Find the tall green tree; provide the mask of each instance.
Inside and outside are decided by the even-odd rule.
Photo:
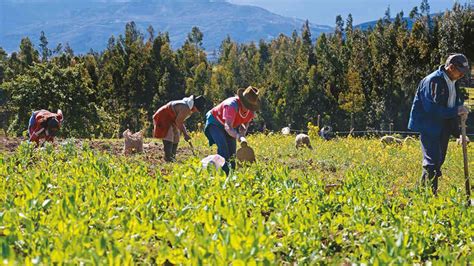
[[[23,64],[25,67],[30,66],[32,66],[34,62],[39,62],[39,57],[38,52],[34,47],[33,43],[31,41],[28,37],[26,37],[21,40],[20,46],[20,50],[18,55],[19,59]]]
[[[52,52],[48,47],[48,43],[49,43],[46,36],[45,35],[44,31],[41,31],[40,38],[39,37],[40,42],[39,46],[40,48],[40,52],[42,57],[42,61],[45,62],[49,60],[47,59],[51,56]]]

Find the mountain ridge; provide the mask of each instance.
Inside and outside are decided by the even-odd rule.
[[[36,45],[39,41],[40,32],[44,31],[49,43],[49,49],[53,48],[59,43],[69,43],[73,50],[82,54],[92,49],[98,51],[105,49],[108,40],[112,35],[117,36],[124,33],[126,22],[134,21],[143,34],[150,24],[156,32],[168,32],[174,49],[182,45],[193,26],[198,26],[204,35],[203,46],[206,50],[210,51],[218,49],[221,42],[229,35],[234,41],[246,43],[253,41],[257,42],[261,39],[268,40],[276,37],[281,33],[290,35],[293,30],[300,30],[305,21],[297,19],[284,17],[270,12],[259,7],[232,4],[222,0],[175,1],[167,0],[126,1],[80,2],[73,2],[66,4],[58,1],[35,3],[7,0],[0,4],[1,13],[0,24],[0,46],[8,52],[18,50],[21,38],[28,36]],[[332,27],[323,25],[310,25],[313,36],[332,31]]]

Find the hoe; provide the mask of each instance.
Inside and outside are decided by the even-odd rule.
[[[471,199],[471,188],[469,176],[468,162],[467,153],[466,131],[466,120],[467,118],[463,116],[461,120],[461,124],[462,142],[463,158],[464,168],[465,184],[467,199],[467,203],[468,207],[473,205],[473,201]]]

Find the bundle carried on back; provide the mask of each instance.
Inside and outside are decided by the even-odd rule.
[[[141,131],[135,132],[137,133],[132,133],[128,128],[127,130],[123,132],[124,142],[124,154],[128,155],[129,154],[138,153],[142,153],[143,151],[143,132]]]

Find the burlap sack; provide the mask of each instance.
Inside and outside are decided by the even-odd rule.
[[[248,143],[246,142],[242,142],[241,144],[241,148],[237,150],[236,155],[238,161],[241,162],[247,162],[252,163],[256,161],[255,156],[255,154],[252,148],[248,146]]]
[[[129,154],[138,153],[142,153],[143,151],[143,132],[141,131],[135,132],[137,133],[132,133],[128,128],[127,130],[123,132],[124,142],[124,154],[128,155]]]

